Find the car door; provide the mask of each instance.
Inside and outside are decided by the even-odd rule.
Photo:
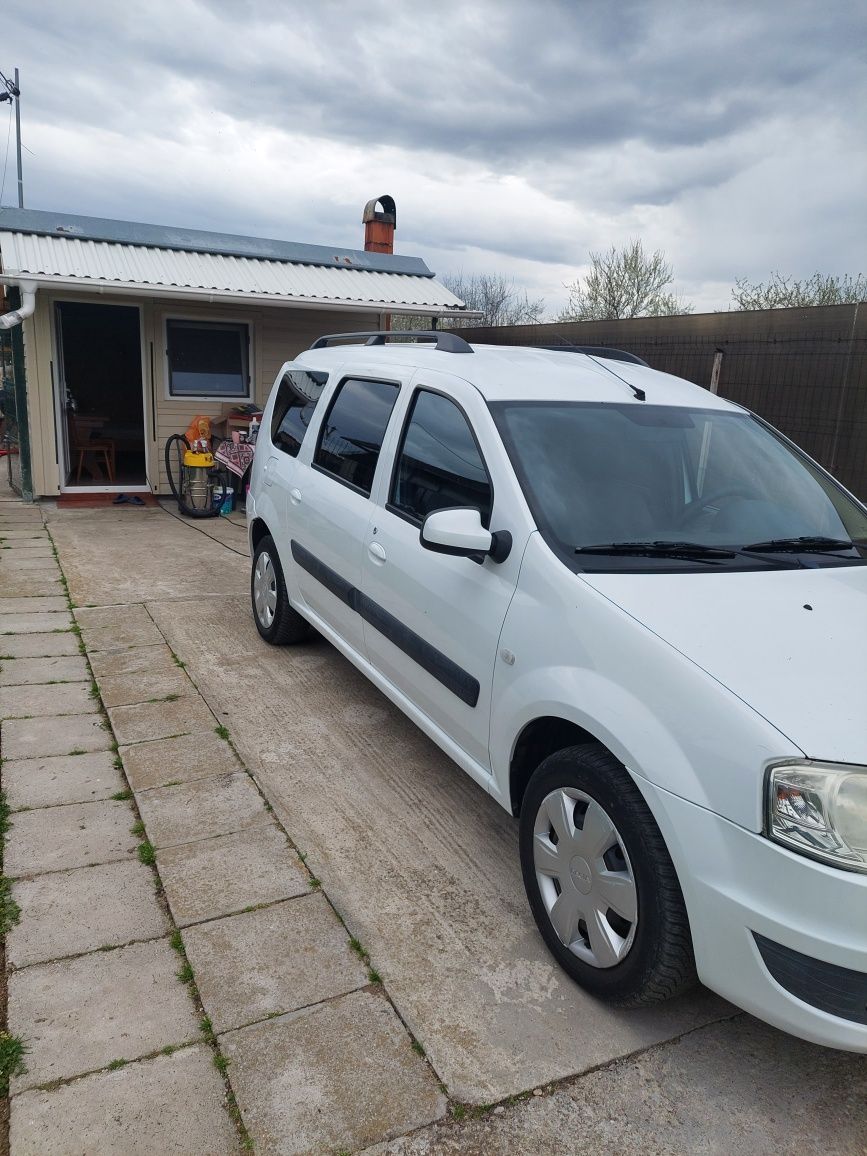
[[[355,596],[361,580],[361,559],[371,510],[370,495],[387,426],[399,393],[400,383],[358,376],[344,376],[328,400],[311,452],[299,454],[294,483],[290,488],[287,522],[296,591],[307,607],[356,652],[364,654],[364,636]]]
[[[287,363],[275,390],[273,403],[266,407],[258,441],[253,486],[256,496],[257,513],[268,526],[275,540],[286,573],[290,555],[286,522],[292,494],[296,491],[297,460],[307,431],[328,378],[328,374]],[[261,470],[257,471],[258,459],[262,460]]]
[[[515,487],[489,412],[477,390],[465,382],[428,371],[416,380],[400,414],[400,431],[395,433],[392,467],[379,490],[367,532],[363,561],[362,591],[366,604],[364,637],[369,662],[445,733],[481,768],[489,772],[489,725],[492,681],[499,635],[515,587],[529,526],[515,496]],[[477,508],[487,529],[509,531],[513,536],[512,549],[504,561],[478,560],[433,552],[420,544],[420,528],[425,517],[437,509],[464,506]]]

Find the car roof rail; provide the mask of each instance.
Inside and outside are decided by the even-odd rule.
[[[640,357],[627,351],[607,346],[587,346],[570,343],[544,345],[535,347],[554,351],[579,353],[591,356],[631,363],[649,367],[648,363]]]
[[[435,342],[436,350],[453,353],[474,353],[472,346],[462,338],[450,332],[435,330],[382,330],[324,335],[313,342],[309,349],[327,348],[330,344],[340,341],[363,341],[368,346],[385,345],[389,339],[393,340],[411,338],[421,341]]]

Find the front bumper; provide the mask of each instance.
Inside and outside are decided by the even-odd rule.
[[[867,875],[835,869],[792,852],[717,815],[636,778],[663,834],[679,876],[689,917],[699,977],[705,985],[757,1017],[806,1040],[834,1048],[867,1053],[867,1002],[861,1007],[861,992],[867,992]],[[848,998],[835,1004],[821,983],[831,975],[848,984]],[[843,1015],[825,1010],[835,1006]]]

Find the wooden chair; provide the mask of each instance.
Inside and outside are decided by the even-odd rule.
[[[87,466],[87,458],[92,457],[95,470],[104,470],[109,483],[115,483],[115,441],[108,439],[93,438],[93,434],[103,425],[90,419],[79,417],[69,412],[68,417],[68,425],[70,433],[71,447],[70,460],[77,454],[77,462],[75,470],[76,485],[80,484],[82,472],[87,468],[87,472],[97,481],[97,476],[93,468]]]

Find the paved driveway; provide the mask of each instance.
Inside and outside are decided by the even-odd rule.
[[[223,719],[247,765],[353,934],[369,953],[396,1008],[424,1049],[453,1100],[482,1105],[541,1089],[542,1095],[395,1142],[389,1152],[548,1151],[558,1137],[571,1136],[563,1151],[792,1151],[822,1146],[826,1152],[863,1153],[867,1128],[867,1065],[864,1060],[803,1045],[765,1027],[704,990],[663,1007],[639,1012],[614,1012],[577,989],[552,962],[538,939],[522,893],[515,823],[324,641],[278,651],[262,644],[249,617],[244,529],[221,522],[188,526],[160,510],[48,515],[73,597],[80,604],[144,603],[218,718]],[[568,1081],[550,1094],[552,1081]]]

